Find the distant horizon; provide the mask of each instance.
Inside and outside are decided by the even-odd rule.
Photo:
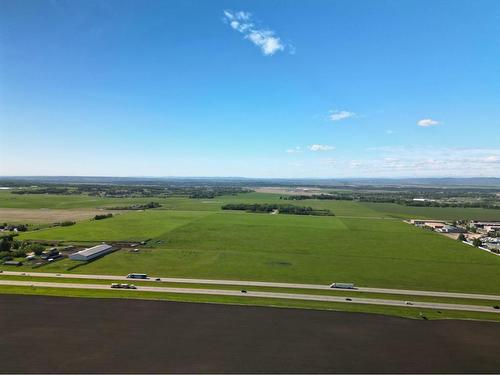
[[[184,176],[180,175],[164,176],[154,176],[126,175],[122,176],[118,175],[0,175],[0,179],[9,178],[123,178],[138,179],[142,178],[149,179],[175,179],[179,178],[194,179],[246,179],[269,180],[275,179],[292,180],[387,180],[436,179],[500,179],[500,177],[494,176],[433,176],[427,177],[423,176],[419,177],[412,176],[390,177],[372,177],[368,176],[362,177],[355,176],[347,177],[270,177],[222,176]]]

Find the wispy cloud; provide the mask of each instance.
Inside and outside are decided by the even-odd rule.
[[[484,161],[487,163],[500,163],[500,155],[491,155],[484,158]]]
[[[291,55],[295,53],[295,49],[292,45],[286,44],[278,37],[274,31],[264,27],[259,27],[252,22],[252,13],[241,11],[234,12],[225,9],[223,13],[224,17],[224,21],[230,25],[235,30],[243,34],[245,39],[249,40],[261,49],[262,53],[267,56],[273,55],[277,52],[284,51],[287,47]]]
[[[334,147],[329,145],[315,144],[308,146],[308,149],[314,152],[321,151],[329,151],[334,150]]]
[[[425,118],[427,119],[422,119],[417,122],[417,125],[423,127],[429,127],[439,125],[439,121],[433,120],[435,119]]]
[[[376,154],[369,159],[365,160],[364,164],[367,173],[386,175],[431,176],[500,176],[500,149],[474,148],[447,148],[425,147],[412,147],[397,146],[393,147],[381,147],[368,149]]]
[[[344,110],[332,110],[334,111],[330,111],[329,118],[332,121],[338,121],[350,118],[356,116],[356,113]]]
[[[302,152],[302,151],[300,146],[296,146],[296,147],[289,149],[286,150],[286,153],[298,153]]]

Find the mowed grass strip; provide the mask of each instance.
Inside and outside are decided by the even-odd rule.
[[[330,289],[312,289],[290,288],[266,287],[246,285],[239,285],[192,283],[187,283],[159,281],[154,282],[137,280],[109,280],[95,279],[69,278],[25,276],[0,275],[0,280],[43,282],[86,284],[111,285],[111,283],[131,283],[140,288],[141,286],[154,287],[186,288],[203,289],[234,290],[252,292],[252,291],[261,292],[287,293],[316,295],[335,296],[355,298],[365,298],[378,299],[399,300],[417,302],[427,302],[489,306],[493,306],[500,305],[500,301],[494,300],[458,298],[410,295],[402,294],[390,294],[378,293],[358,292],[346,290]]]
[[[427,319],[455,319],[500,321],[500,314],[494,312],[490,313],[444,310],[425,309],[406,307],[397,307],[378,305],[366,305],[362,304],[312,301],[290,300],[281,299],[228,296],[222,296],[170,293],[165,293],[118,290],[62,289],[58,288],[13,286],[0,286],[0,294],[16,294],[95,298],[118,298],[173,301],[185,302],[212,303],[240,305],[265,306],[283,308],[293,308],[372,313],[397,316],[421,320],[423,315]]]

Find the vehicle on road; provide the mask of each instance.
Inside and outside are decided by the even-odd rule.
[[[330,285],[330,288],[349,289],[353,289],[355,288],[353,283],[334,283]]]
[[[499,308],[500,310],[500,306],[498,305],[494,305],[493,308],[498,310]]]
[[[344,300],[348,301],[352,301],[352,299],[351,298],[347,298]]]
[[[126,289],[137,289],[137,287],[135,285],[131,284],[126,284],[112,283],[111,286],[111,288]]]
[[[408,305],[413,305],[413,303],[409,301],[405,301],[405,304]]]
[[[247,293],[247,291],[245,290],[241,290],[241,293]]]
[[[138,279],[146,279],[148,278],[147,274],[135,273],[131,273],[126,276],[127,278]]]
[[[155,281],[161,281],[161,278],[156,278]]]

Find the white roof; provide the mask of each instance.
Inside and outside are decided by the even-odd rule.
[[[107,244],[102,244],[96,246],[79,251],[76,253],[87,257],[90,256],[100,253],[107,250],[113,247]]]

